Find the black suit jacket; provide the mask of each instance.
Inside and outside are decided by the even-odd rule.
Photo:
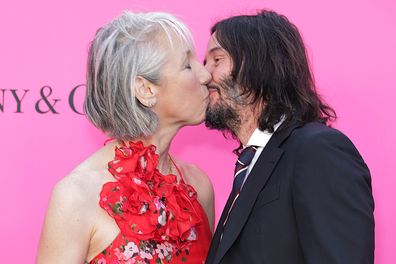
[[[206,264],[258,263],[269,264],[297,264],[301,263],[324,264],[355,264],[374,263],[374,220],[373,215],[374,203],[372,198],[370,173],[364,161],[350,140],[339,131],[318,123],[310,123],[303,125],[296,125],[275,132],[264,149],[248,177],[238,198],[231,211],[225,227],[221,227],[231,203],[230,198],[227,202],[216,230],[207,259]]]

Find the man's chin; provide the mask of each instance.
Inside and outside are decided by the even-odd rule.
[[[211,121],[206,119],[205,122],[205,126],[210,129],[216,130],[223,131],[229,130],[229,128],[222,123],[216,122]]]
[[[205,124],[206,128],[213,130],[220,130],[214,126],[213,125],[212,123],[205,121]]]
[[[240,126],[241,122],[239,117],[236,111],[230,107],[222,105],[214,105],[208,107],[206,111],[205,125],[207,128],[220,131],[234,135]]]

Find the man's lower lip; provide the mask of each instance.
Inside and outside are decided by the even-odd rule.
[[[209,96],[211,96],[217,94],[217,91],[215,90],[211,90],[213,91],[209,91]]]

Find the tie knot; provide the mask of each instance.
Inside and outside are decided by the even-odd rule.
[[[236,166],[237,165],[239,164],[243,166],[248,166],[251,162],[255,154],[257,147],[258,146],[249,146],[245,148],[244,148],[242,152],[241,153],[238,158]]]

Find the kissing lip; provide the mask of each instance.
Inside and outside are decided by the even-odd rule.
[[[207,85],[207,87],[209,91],[213,91],[220,92],[219,86],[218,88],[216,85]]]

